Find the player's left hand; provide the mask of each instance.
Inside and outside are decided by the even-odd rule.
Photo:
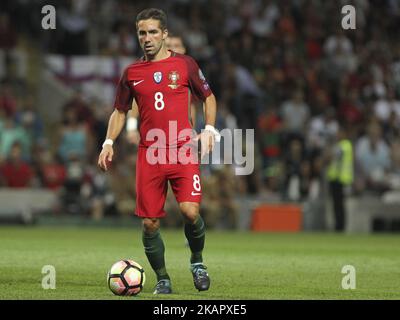
[[[201,159],[207,154],[208,154],[213,150],[215,143],[215,138],[214,133],[208,130],[204,130],[204,131],[195,137],[194,140],[196,141],[200,140],[201,144]]]

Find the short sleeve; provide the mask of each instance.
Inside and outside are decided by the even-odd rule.
[[[121,111],[128,112],[131,108],[134,95],[131,88],[130,89],[129,83],[127,77],[127,68],[122,75],[117,86],[116,91],[116,95],[114,104],[114,108],[119,110]]]
[[[207,97],[211,95],[212,92],[201,70],[195,60],[190,57],[186,56],[187,58],[186,60],[188,68],[189,84],[190,89],[196,100],[205,101]]]

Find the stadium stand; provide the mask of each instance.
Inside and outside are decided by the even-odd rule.
[[[391,200],[400,189],[400,46],[397,35],[400,18],[399,1],[347,1],[357,9],[357,30],[342,30],[341,25],[341,1],[276,1],[272,0],[232,1],[157,1],[92,0],[60,2],[49,0],[57,9],[58,21],[56,30],[41,30],[39,13],[42,1],[1,1],[0,22],[0,166],[4,167],[12,142],[17,141],[24,145],[24,160],[32,167],[33,181],[30,187],[21,191],[25,194],[39,192],[52,193],[60,199],[66,199],[67,182],[61,183],[59,191],[49,191],[40,169],[40,154],[48,152],[57,165],[64,166],[68,177],[80,179],[75,193],[77,202],[84,205],[72,208],[64,207],[64,212],[99,219],[108,215],[115,217],[127,214],[127,200],[112,193],[113,180],[135,163],[126,155],[136,152],[122,136],[117,143],[116,167],[106,179],[94,167],[111,109],[115,85],[124,66],[141,55],[134,31],[133,18],[139,10],[152,4],[168,11],[172,31],[183,36],[190,52],[199,62],[223,110],[217,120],[217,128],[256,129],[255,171],[250,176],[234,176],[233,166],[223,169],[233,171],[224,175],[227,184],[222,188],[215,181],[222,174],[219,166],[204,166],[205,198],[202,215],[210,217],[208,225],[218,228],[250,228],[254,209],[269,202],[302,207],[302,230],[332,230],[334,225],[330,191],[326,177],[330,154],[339,125],[347,129],[354,149],[354,181],[346,191],[347,211],[346,228],[348,232],[374,232],[378,220],[386,221],[386,230],[391,230],[400,218],[400,203]],[[81,140],[90,141],[91,146],[84,155],[67,155],[62,152],[68,143],[62,132],[75,133],[69,136],[79,140],[75,124],[71,126],[64,116],[68,108],[81,128]],[[0,177],[0,193],[2,206],[10,191],[3,173]],[[44,124],[41,136],[32,135],[33,117]],[[28,96],[33,97],[32,109],[25,112],[24,122],[21,117]],[[2,209],[12,207],[13,201],[9,200]],[[130,190],[129,195],[133,197],[135,190]]]

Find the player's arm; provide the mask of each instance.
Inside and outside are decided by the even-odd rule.
[[[215,96],[211,93],[204,101],[204,106],[205,126],[204,130],[199,137],[201,141],[201,158],[206,154],[210,153],[213,149],[216,141],[219,142],[220,138],[220,134],[215,128],[216,116],[217,108],[217,104]]]
[[[204,102],[204,109],[205,123],[207,128],[207,125],[214,127],[215,126],[216,116],[217,106],[216,99],[214,95],[215,94],[212,94],[208,96]]]
[[[125,123],[126,117],[126,113],[121,110],[115,109],[111,115],[108,123],[108,127],[105,141],[103,144],[103,148],[99,156],[98,164],[101,169],[106,171],[108,169],[107,162],[112,162],[113,152],[113,143],[119,135],[123,128]]]
[[[197,136],[195,140],[201,140],[201,157],[208,153],[212,151],[216,141],[218,142],[220,139],[220,134],[214,127],[216,121],[216,117],[217,105],[216,99],[209,86],[204,76],[196,62],[191,58],[187,57],[187,62],[189,78],[189,84],[191,91],[196,97],[198,99],[204,102],[205,127],[201,134]]]
[[[128,112],[127,117],[126,128],[127,136],[127,140],[129,143],[136,144],[136,145],[139,143],[140,137],[138,129],[138,119],[139,113],[137,104],[135,99],[134,98],[132,105],[132,109]]]
[[[128,79],[128,69],[125,69],[119,81],[118,85],[116,89],[116,96],[114,104],[114,110],[109,119],[107,133],[105,142],[103,144],[103,148],[99,156],[98,163],[99,167],[103,170],[108,170],[107,163],[112,161],[113,153],[113,149],[112,145],[115,140],[119,135],[125,123],[126,117],[127,112],[132,108],[132,104],[134,97],[134,92],[131,90]]]

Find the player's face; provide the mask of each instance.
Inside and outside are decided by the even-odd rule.
[[[137,25],[137,30],[138,38],[140,45],[144,52],[146,56],[155,56],[160,50],[164,43],[164,41],[168,34],[167,30],[161,30],[159,21],[154,19],[149,19],[145,20],[140,20]]]
[[[167,37],[165,41],[167,49],[169,49],[177,53],[181,54],[185,54],[186,50],[185,46],[184,46],[181,38],[179,37]]]

